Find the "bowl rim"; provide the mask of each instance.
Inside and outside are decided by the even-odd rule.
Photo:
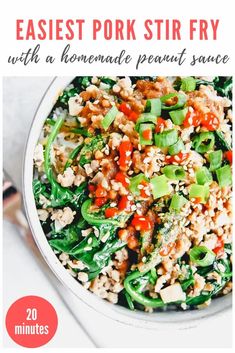
[[[54,274],[60,281],[67,288],[79,299],[94,310],[115,321],[136,327],[154,329],[162,329],[172,327],[182,329],[194,326],[203,319],[207,319],[223,313],[232,308],[232,295],[230,294],[213,300],[210,306],[202,310],[168,311],[149,313],[138,311],[132,311],[118,305],[114,305],[100,298],[86,289],[68,273],[54,253],[47,240],[42,228],[38,217],[32,189],[33,171],[33,157],[34,149],[38,141],[40,133],[46,118],[53,107],[60,93],[74,78],[74,76],[62,76],[53,78],[51,83],[45,92],[39,103],[33,118],[26,143],[23,166],[23,183],[22,187],[24,204],[27,218],[35,241],[44,259]]]

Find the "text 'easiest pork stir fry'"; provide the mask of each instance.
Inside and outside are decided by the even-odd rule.
[[[225,77],[77,77],[60,95],[51,113],[46,120],[34,154],[34,172],[33,191],[40,221],[50,245],[66,269],[87,289],[104,299],[127,307],[151,312],[156,308],[176,307],[183,309],[208,306],[215,296],[224,295],[231,291],[232,215],[231,195],[232,181],[232,147],[231,78]]]

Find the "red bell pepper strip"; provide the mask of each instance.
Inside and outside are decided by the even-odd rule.
[[[127,171],[129,168],[130,162],[131,162],[133,147],[130,141],[128,140],[123,140],[119,146],[119,153],[120,157],[118,162],[119,164],[120,169],[123,171]]]

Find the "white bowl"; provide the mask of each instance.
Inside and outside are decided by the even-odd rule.
[[[52,109],[57,99],[59,94],[75,77],[59,77],[54,79],[42,98],[32,123],[26,147],[23,174],[23,191],[25,207],[29,223],[35,240],[44,258],[51,269],[65,287],[69,288],[76,296],[89,306],[95,310],[114,320],[138,327],[160,329],[169,328],[169,325],[178,328],[187,328],[193,326],[203,319],[222,313],[230,308],[232,303],[232,298],[231,294],[219,298],[213,299],[211,305],[205,309],[201,310],[173,311],[167,311],[151,313],[147,313],[138,311],[132,311],[123,307],[109,303],[87,290],[66,271],[52,250],[47,240],[42,228],[38,217],[34,199],[32,187],[33,175],[33,153],[38,140],[45,120]]]

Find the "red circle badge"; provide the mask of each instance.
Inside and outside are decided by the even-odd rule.
[[[9,335],[16,343],[24,347],[31,348],[39,347],[49,342],[55,334],[58,324],[57,314],[54,308],[48,301],[41,297],[37,296],[26,296],[19,299],[12,304],[8,310],[6,317],[6,328]]]

